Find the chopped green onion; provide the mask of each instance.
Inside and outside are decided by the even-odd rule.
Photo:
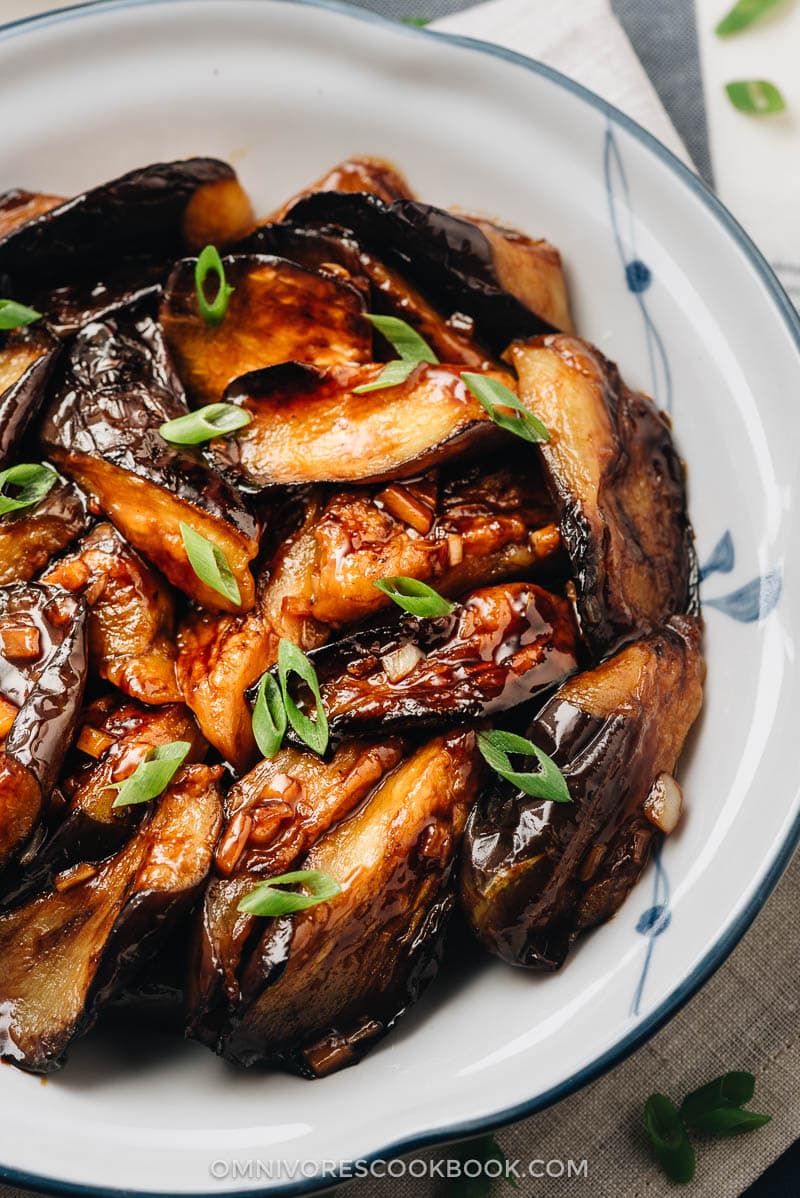
[[[144,760],[140,762],[133,774],[120,783],[115,783],[111,786],[119,791],[113,804],[115,808],[143,803],[159,796],[166,788],[185,759],[191,747],[190,743],[185,741],[177,741],[151,748]]]
[[[240,589],[223,551],[214,543],[195,531],[191,526],[184,522],[180,522],[180,529],[189,562],[197,577],[210,588],[220,594],[231,602],[238,605],[241,601]]]
[[[208,245],[200,252],[195,267],[195,282],[198,307],[206,326],[215,327],[221,324],[227,312],[229,300],[234,288],[227,284],[223,264],[218,251],[214,245]],[[209,274],[216,274],[218,282],[217,293],[211,302],[206,298],[205,285]]]
[[[644,1111],[644,1124],[655,1155],[664,1172],[673,1181],[686,1184],[693,1178],[695,1170],[695,1155],[677,1109],[670,1099],[659,1093],[653,1093],[646,1101]]]
[[[280,686],[268,672],[262,676],[258,689],[252,717],[252,730],[257,745],[265,758],[272,758],[280,748],[287,725],[287,713],[283,701]]]
[[[341,893],[341,887],[337,881],[323,871],[311,869],[294,871],[266,880],[240,900],[237,910],[252,915],[269,917],[281,916],[309,908],[332,898]],[[274,888],[294,884],[303,885],[310,893],[286,892]]]
[[[0,299],[0,330],[9,330],[26,326],[42,318],[42,314],[34,309],[9,299]]]
[[[741,31],[782,2],[784,0],[739,0],[718,24],[715,31],[717,35],[723,37]]]
[[[478,748],[485,760],[498,775],[511,783],[528,795],[559,803],[572,802],[571,796],[563,775],[553,760],[537,746],[523,737],[500,730],[480,731],[477,735]],[[536,757],[541,768],[539,772],[532,773],[517,772],[513,767],[510,758],[510,753]]]
[[[736,1107],[719,1107],[694,1117],[690,1126],[702,1133],[725,1138],[755,1130],[771,1121],[771,1116],[754,1112]]]
[[[412,359],[397,359],[386,364],[377,378],[372,382],[353,388],[353,394],[363,394],[398,385],[406,381],[419,363]]]
[[[182,445],[200,444],[214,438],[224,436],[248,425],[253,417],[244,409],[231,403],[213,403],[163,423],[159,430],[161,436],[170,443]]]
[[[704,1116],[708,1111],[723,1107],[740,1107],[752,1099],[755,1088],[755,1078],[752,1073],[735,1071],[727,1073],[688,1094],[681,1105],[681,1116],[686,1123],[692,1125],[696,1117]]]
[[[421,28],[427,26],[430,22],[431,18],[420,17],[416,16],[406,16],[401,18],[402,23],[413,27],[417,27]]]
[[[768,81],[763,80],[734,81],[725,85],[725,90],[734,107],[741,111],[749,114],[762,115],[784,111],[786,107],[785,100],[777,87]]]
[[[487,412],[496,425],[527,441],[534,443],[549,442],[550,434],[546,427],[519,399],[508,387],[498,380],[488,376],[471,372],[462,372],[461,377],[469,390]],[[510,408],[518,415],[511,415],[498,410],[502,408]]]
[[[21,463],[0,472],[0,516],[35,505],[45,497],[58,479],[57,473],[43,464]],[[7,485],[18,489],[15,495],[6,494]]]
[[[299,648],[286,638],[281,638],[279,645],[278,662],[278,672],[284,706],[288,720],[298,737],[314,751],[320,755],[324,754],[328,745],[329,733],[326,713],[322,703],[319,684],[315,670],[311,662]],[[308,685],[315,699],[317,718],[313,721],[300,710],[289,692],[288,681],[290,673],[294,673]]]
[[[378,332],[392,345],[401,360],[417,363],[422,362],[437,364],[439,360],[429,345],[410,324],[398,317],[367,314],[367,318]]]
[[[425,583],[406,576],[393,576],[374,581],[372,585],[390,597],[394,603],[410,614],[421,617],[436,617],[445,616],[455,610],[456,604],[444,598],[433,588]]]

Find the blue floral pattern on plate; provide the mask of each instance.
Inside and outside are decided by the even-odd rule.
[[[651,393],[658,406],[671,414],[673,403],[672,378],[666,347],[651,314],[646,297],[654,282],[652,271],[640,257],[636,247],[635,224],[627,176],[614,127],[608,121],[604,146],[604,174],[610,221],[627,288],[635,298],[643,319],[651,377]],[[743,624],[751,624],[766,619],[778,604],[782,592],[783,568],[779,565],[726,593],[703,598],[703,607],[714,609]],[[639,980],[631,1002],[630,1014],[638,1017],[656,941],[671,925],[670,888],[659,843],[653,854],[653,888],[651,905],[642,913],[636,924],[636,931],[648,940]],[[733,573],[736,556],[732,533],[726,529],[698,572],[700,585],[715,575]]]

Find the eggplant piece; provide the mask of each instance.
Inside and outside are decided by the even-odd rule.
[[[0,696],[3,739],[0,743],[0,870],[22,851],[36,829],[73,735],[87,676],[85,604],[57,588],[29,583],[0,588]]]
[[[148,704],[176,703],[182,697],[175,678],[175,606],[173,593],[161,577],[154,572],[109,523],[99,523],[73,550],[50,568],[41,580],[85,597],[89,609],[88,624],[89,661],[92,669],[127,695]]]
[[[0,958],[3,962],[0,1003],[4,1016],[0,1032],[0,1057],[28,1071],[45,1073],[62,1066],[68,1045],[92,1026],[101,1007],[131,980],[140,962],[150,958],[177,918],[194,902],[206,879],[221,824],[220,767],[186,766],[143,821],[129,843],[80,882],[42,893],[26,905],[0,916]]]
[[[311,652],[332,736],[364,734],[374,730],[450,725],[482,718],[520,704],[577,670],[577,635],[568,602],[533,584],[512,583],[474,591],[446,617],[422,618],[406,614],[378,628],[368,628]],[[314,700],[306,693],[293,696],[307,716],[315,712]]]
[[[520,577],[549,578],[563,571],[558,528],[540,476],[522,454],[505,453],[502,457],[433,471],[416,479],[379,489],[335,492],[307,536],[313,540],[315,565],[309,614],[331,627],[357,622],[388,606],[392,600],[373,584],[384,577],[404,576],[431,583],[444,595],[456,595],[475,588]]]
[[[507,356],[519,374],[519,395],[550,430],[551,440],[540,447],[548,486],[559,514],[562,543],[572,565],[577,611],[583,635],[595,657],[624,642],[654,630],[676,612],[698,612],[697,575],[693,533],[687,511],[684,467],[672,442],[669,421],[646,396],[629,391],[614,364],[588,343],[563,334],[512,346]]]
[[[226,281],[233,289],[224,320],[216,327],[207,326],[197,306],[194,259],[177,262],[168,280],[159,314],[168,344],[192,401],[198,405],[219,401],[229,383],[248,372],[292,359],[324,367],[349,362],[367,362],[371,359],[372,329],[365,317],[363,297],[347,280],[310,270],[279,258],[250,255],[223,258]]]
[[[0,195],[0,240],[4,239],[11,232],[36,217],[40,216],[65,203],[65,198],[14,188]]]
[[[395,165],[386,160],[369,156],[355,156],[338,163],[313,184],[295,195],[270,217],[270,221],[279,221],[300,199],[317,192],[371,193],[387,203],[402,199],[415,199],[414,195],[406,179]]]
[[[389,204],[368,193],[318,192],[299,200],[288,212],[286,219],[295,225],[320,226],[327,231],[333,226],[347,231],[366,252],[376,255],[390,267],[395,268],[440,311],[448,314],[459,313],[471,319],[474,338],[495,354],[501,354],[512,340],[556,331],[543,315],[532,311],[500,283],[492,245],[482,228],[449,212],[414,200],[399,200]]]
[[[135,310],[89,325],[75,337],[62,363],[41,435],[51,459],[89,493],[127,541],[189,597],[212,610],[247,611],[254,603],[254,583],[248,567],[258,550],[258,524],[238,495],[196,453],[168,445],[158,431],[162,423],[188,411],[180,385],[172,368],[157,324],[146,312]],[[189,561],[179,526],[183,521],[223,551],[240,590],[239,604],[209,587],[195,573]]]
[[[186,248],[196,247],[198,233],[218,245],[240,238],[252,221],[249,204],[230,165],[208,157],[154,164],[128,173],[43,212],[0,237],[0,274],[10,277],[12,295],[46,313],[51,324],[63,332],[76,330],[75,318],[85,323],[152,289],[166,272],[167,265]],[[78,302],[71,288],[77,288],[85,303]],[[92,304],[91,291],[97,285],[96,303]]]
[[[573,801],[558,804],[530,797],[499,778],[482,795],[468,823],[461,877],[462,903],[475,934],[488,949],[511,964],[539,970],[557,970],[580,931],[612,917],[646,866],[655,829],[644,814],[644,803],[661,773],[672,774],[689,730],[701,708],[704,671],[698,620],[677,615],[660,631],[625,648],[594,669],[569,679],[533,720],[525,735],[553,758],[563,773]]]
[[[568,295],[561,257],[558,249],[544,239],[534,240],[518,230],[499,223],[484,216],[472,214],[458,209],[455,213],[458,217],[473,224],[484,233],[490,245],[494,270],[499,285],[518,299],[529,309],[537,313],[557,329],[572,333],[574,326],[570,312]]]
[[[41,501],[33,507],[5,514],[0,519],[0,584],[5,585],[16,581],[25,582],[35,577],[48,563],[54,555],[65,549],[88,529],[90,521],[85,498],[73,483],[59,480]]]
[[[5,878],[4,906],[16,906],[44,887],[50,887],[56,874],[81,862],[95,862],[118,850],[130,837],[131,829],[143,815],[143,807],[113,808],[117,793],[111,786],[132,774],[149,749],[181,740],[189,744],[186,763],[202,762],[208,747],[187,707],[174,703],[151,709],[111,693],[91,702],[80,714],[78,740],[65,765],[57,794],[53,796],[41,832],[23,867]]]
[[[206,889],[202,917],[197,926],[187,992],[188,1034],[214,1047],[227,1010],[234,1010],[240,998],[238,974],[254,933],[261,936],[260,920],[237,910],[240,899],[262,880],[289,871],[324,833],[355,810],[399,763],[403,755],[403,742],[395,738],[376,741],[351,741],[341,746],[328,763],[313,754],[285,747],[273,759],[262,761],[233,787],[225,800],[226,822],[216,855],[216,873]]]
[[[404,383],[359,395],[354,389],[375,381],[383,368],[381,364],[338,366],[323,372],[311,366],[291,362],[246,374],[228,386],[223,398],[244,408],[253,419],[232,441],[212,443],[211,452],[219,470],[253,488],[321,482],[368,483],[409,477],[470,450],[495,444],[503,437],[461,378],[459,367],[419,363]],[[502,372],[491,372],[491,376],[509,380]]]
[[[236,253],[266,254],[284,258],[311,269],[343,278],[364,294],[370,312],[396,316],[411,324],[435,352],[440,361],[459,364],[471,370],[484,370],[498,368],[499,363],[473,340],[474,322],[463,313],[454,313],[447,317],[439,311],[395,268],[389,267],[377,256],[367,252],[350,236],[339,230],[300,226],[284,221],[260,226],[234,247]]]
[[[254,764],[257,754],[245,689],[276,661],[280,637],[286,637],[306,651],[324,643],[329,630],[310,616],[310,601],[314,562],[314,543],[309,532],[318,517],[322,504],[321,496],[314,492],[302,498],[297,515],[277,507],[273,523],[283,531],[283,540],[260,574],[256,608],[243,616],[217,616],[197,611],[189,612],[179,629],[176,674],[185,701],[194,713],[206,737],[240,773]]]
[[[60,343],[41,325],[0,332],[0,470],[10,465],[14,454],[42,405],[46,387],[60,349]]]
[[[242,998],[223,1030],[218,1049],[228,1059],[243,1066],[262,1061],[278,1062],[309,1077],[319,1077],[355,1062],[392,1027],[436,975],[453,898],[451,878],[465,820],[476,793],[481,769],[472,731],[460,731],[429,742],[387,776],[357,811],[320,838],[305,858],[302,868],[323,870],[339,882],[343,890],[334,899],[281,919],[270,919],[241,976]]]

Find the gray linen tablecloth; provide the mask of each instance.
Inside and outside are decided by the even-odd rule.
[[[640,1119],[643,1101],[654,1088],[676,1096],[731,1068],[751,1070],[757,1076],[757,1109],[771,1113],[774,1121],[756,1134],[734,1140],[700,1142],[697,1173],[690,1192],[700,1198],[737,1198],[800,1134],[800,919],[800,856],[795,859],[748,934],[703,990],[648,1044],[605,1077],[548,1110],[498,1133],[498,1140],[510,1161],[587,1161],[588,1176],[524,1180],[516,1193],[537,1198],[557,1198],[572,1193],[595,1198],[653,1198],[678,1191],[662,1177],[651,1159]],[[701,174],[713,185],[697,44],[693,0],[612,0],[612,5]],[[445,1182],[410,1179],[351,1181],[336,1191],[343,1198],[443,1198],[450,1192]],[[435,19],[470,7],[464,0],[353,0],[358,5],[398,19],[406,17]],[[0,0],[0,21],[54,6],[34,0]],[[22,1198],[20,1192],[0,1186],[0,1198]],[[418,1155],[447,1158],[447,1147]],[[510,1195],[515,1192],[498,1182],[493,1193]]]

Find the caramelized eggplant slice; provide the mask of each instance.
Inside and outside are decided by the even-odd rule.
[[[57,562],[41,579],[85,598],[90,610],[88,620],[89,658],[92,669],[127,695],[148,704],[174,703],[182,698],[175,677],[175,607],[173,594],[165,582],[131,548],[110,523],[100,523],[68,555]]]
[[[61,332],[73,331],[83,324],[157,288],[167,266],[187,246],[194,248],[198,231],[218,246],[242,236],[252,221],[249,204],[230,165],[207,157],[151,165],[131,172],[46,210],[0,237],[0,273],[9,276],[13,295],[47,313],[50,323]]]
[[[286,218],[294,225],[336,226],[351,234],[358,244],[404,276],[438,310],[447,314],[460,313],[471,320],[475,339],[499,355],[513,339],[556,331],[541,314],[535,313],[500,284],[492,245],[485,232],[474,224],[444,210],[412,200],[400,200],[387,204],[375,195],[319,192],[299,200],[289,211]]]
[[[475,591],[448,616],[424,619],[406,614],[382,627],[360,631],[311,653],[332,735],[363,734],[378,729],[448,725],[478,719],[520,704],[576,670],[576,629],[566,601],[530,583],[510,583]],[[307,716],[316,710],[308,695],[294,696]]]
[[[192,401],[199,405],[219,401],[229,382],[249,372],[293,359],[323,367],[349,362],[368,362],[371,357],[371,328],[364,315],[364,299],[348,281],[277,258],[251,255],[227,257],[223,261],[227,283],[234,288],[224,320],[216,328],[207,326],[197,306],[194,259],[177,262],[167,283],[159,315],[169,346]]]
[[[88,528],[90,520],[84,496],[72,482],[59,481],[37,505],[0,516],[0,584],[4,585],[17,581],[25,582],[33,578],[46,566],[53,556],[66,548]]]
[[[558,250],[546,240],[533,240],[520,231],[498,223],[484,216],[470,214],[457,209],[456,216],[474,225],[484,233],[490,245],[494,270],[499,285],[557,329],[567,332],[574,331],[561,257]]]
[[[51,883],[55,875],[82,862],[96,862],[120,848],[143,813],[142,806],[112,807],[118,793],[111,786],[132,774],[149,749],[179,741],[188,742],[187,763],[201,762],[208,748],[190,712],[180,703],[150,709],[111,694],[89,703],[80,716],[76,745],[67,763],[57,796],[51,801],[41,838],[23,869],[6,881],[5,906],[15,906]]]
[[[373,742],[351,741],[341,746],[328,763],[310,753],[288,748],[279,751],[272,760],[263,761],[233,787],[226,799],[226,824],[216,855],[217,876],[211,879],[205,895],[202,920],[198,926],[188,990],[188,1025],[190,1034],[214,1047],[226,1009],[234,1009],[240,998],[238,975],[247,946],[260,921],[237,910],[240,899],[262,880],[288,871],[325,832],[356,809],[400,761],[404,750],[398,738]]]
[[[87,674],[85,624],[86,610],[83,602],[54,587],[30,583],[0,588],[0,699],[2,703],[3,736],[0,745],[0,870],[24,848],[37,826],[73,736]]]
[[[269,218],[273,221],[279,221],[300,199],[317,192],[337,192],[356,193],[367,192],[377,196],[387,204],[400,199],[413,199],[414,195],[406,179],[394,165],[386,160],[368,156],[356,156],[338,163],[312,185],[293,196],[281,209]]]
[[[43,326],[32,326],[0,333],[0,470],[7,466],[40,408],[44,398],[46,386],[61,346]]]
[[[33,219],[65,203],[65,198],[14,188],[0,195],[0,240],[4,239],[9,233]]]
[[[322,870],[338,881],[343,889],[335,899],[284,918],[269,921],[241,976],[242,999],[221,1036],[219,1050],[229,1059],[243,1066],[266,1060],[278,1062],[314,1078],[354,1063],[393,1025],[435,976],[453,898],[449,884],[465,820],[475,795],[479,777],[474,733],[465,730],[432,740],[382,780],[367,802],[318,840],[303,862],[303,868]]]
[[[314,539],[314,568],[310,612],[317,620],[334,627],[356,622],[391,604],[390,598],[373,584],[384,577],[404,576],[435,584],[437,591],[450,596],[479,587],[520,577],[549,578],[561,570],[560,539],[542,481],[530,461],[512,451],[497,458],[430,473],[404,483],[396,483],[380,489],[336,492],[307,536]]]
[[[651,788],[662,773],[672,774],[687,734],[701,707],[704,667],[699,648],[700,626],[692,617],[676,616],[661,631],[629,646],[593,670],[568,680],[533,721],[526,735],[554,759],[565,777],[572,802],[554,803],[530,797],[501,779],[484,792],[469,821],[461,878],[463,905],[476,935],[489,950],[510,963],[540,970],[558,969],[580,931],[614,915],[648,861],[654,829],[642,810]]]
[[[225,392],[225,401],[240,404],[253,418],[234,440],[213,445],[212,450],[217,467],[254,488],[320,482],[366,483],[409,477],[471,449],[496,443],[501,438],[497,428],[463,382],[457,367],[419,363],[404,383],[359,395],[355,389],[375,381],[384,367],[380,364],[337,366],[324,372],[295,362],[252,372],[235,381]],[[509,377],[492,373],[505,381]]]
[[[277,659],[279,638],[286,637],[305,650],[321,646],[328,634],[327,628],[311,617],[311,592],[314,561],[314,543],[309,532],[321,509],[321,497],[312,492],[300,503],[301,513],[294,531],[290,531],[295,517],[280,508],[275,513],[275,524],[285,531],[284,539],[260,575],[256,608],[244,616],[216,616],[196,611],[188,613],[179,631],[176,676],[185,701],[195,714],[206,737],[240,773],[255,763],[257,752],[251,725],[251,714],[243,693]]]
[[[156,323],[144,312],[131,311],[87,326],[75,337],[59,373],[55,392],[41,435],[52,461],[90,493],[128,542],[191,598],[213,610],[248,610],[254,602],[254,583],[248,567],[258,550],[258,526],[238,494],[195,454],[166,444],[158,430],[162,423],[188,411]],[[240,591],[239,604],[202,581],[190,565],[180,528],[182,521],[223,552]]]
[[[0,1057],[26,1070],[45,1073],[60,1066],[71,1040],[91,1028],[101,1007],[132,978],[139,963],[151,956],[178,916],[195,900],[207,876],[221,823],[221,799],[217,783],[222,769],[196,765],[184,768],[123,849],[74,885],[69,884],[81,875],[61,879],[59,887],[0,917],[0,956],[4,962],[0,984],[0,1007],[4,1014],[0,1034]]]
[[[697,612],[695,542],[687,513],[684,468],[673,444],[668,419],[657,411],[648,397],[629,391],[614,365],[587,343],[562,334],[511,346],[508,356],[519,374],[519,396],[549,428],[552,440],[541,448],[547,481],[559,513],[562,542],[572,564],[577,608],[582,631],[593,653],[600,655],[622,641],[653,630],[676,612]]]

